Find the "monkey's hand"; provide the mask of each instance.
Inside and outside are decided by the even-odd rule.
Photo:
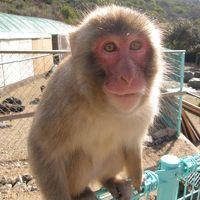
[[[131,196],[132,190],[130,182],[129,182],[125,180],[121,180],[114,178],[107,180],[104,184],[104,185],[110,192],[114,198],[122,200],[131,200]]]
[[[132,178],[131,177],[131,181],[135,189],[139,192],[141,192],[141,186],[144,181],[144,179],[143,174],[140,173],[136,175]]]

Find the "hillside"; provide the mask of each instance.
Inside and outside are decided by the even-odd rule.
[[[83,14],[94,8],[98,6],[109,4],[116,4],[125,6],[139,10],[145,13],[153,19],[157,19],[165,33],[165,40],[164,42],[166,47],[172,49],[186,49],[186,61],[195,63],[196,55],[200,50],[200,0],[131,0],[31,0],[33,1],[25,0],[0,0],[0,12],[22,15],[27,16],[33,16],[47,18],[62,21],[69,24],[77,24],[78,20],[83,18]]]
[[[200,1],[198,0],[145,0],[83,0],[35,0],[31,1],[25,0],[20,0],[16,1],[12,0],[1,0],[0,5],[0,12],[4,12],[9,13],[29,16],[33,16],[42,17],[64,21],[67,23],[76,23],[76,19],[80,18],[81,14],[87,10],[93,8],[97,5],[103,5],[113,3],[135,8],[144,11],[150,15],[162,21],[174,20],[180,17],[185,18],[191,19],[197,22],[197,24],[200,24]]]

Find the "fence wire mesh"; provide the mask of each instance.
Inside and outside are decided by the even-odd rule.
[[[25,159],[27,158],[26,147],[26,140],[31,123],[33,114],[41,98],[43,92],[50,76],[56,68],[58,63],[66,54],[66,52],[58,53],[52,51],[46,52],[35,51],[23,52],[1,51],[0,54],[0,131],[0,144],[1,160],[14,160]],[[162,115],[155,123],[158,129],[169,127],[173,128],[178,132],[180,132],[181,100],[182,100],[180,96],[172,97],[173,96],[167,97],[163,96],[161,103],[161,109]],[[164,83],[163,92],[175,90],[182,91],[183,75],[182,56],[184,52],[171,51],[165,50],[165,58],[168,64],[168,71],[166,80]]]
[[[34,54],[28,53],[29,54],[24,53],[20,54],[21,53],[1,53],[0,56],[0,139],[0,153],[1,155],[0,162],[6,161],[19,160],[23,160],[27,159],[26,143],[28,132],[30,128],[33,114],[39,102],[46,85],[50,76],[57,66],[59,58],[59,56],[63,56],[65,53],[61,54],[33,53]]]
[[[12,169],[10,163],[16,167],[22,161],[27,161],[27,137],[32,122],[32,118],[35,111],[44,91],[49,78],[58,65],[58,61],[66,55],[66,52],[57,54],[49,52],[19,53],[6,53],[0,52],[0,155],[1,153],[0,162],[0,167],[5,167],[6,169],[2,173],[13,173],[9,171]],[[169,64],[168,70],[171,72],[167,74],[167,80],[164,85],[163,92],[176,91],[182,91],[183,83],[183,52],[165,51],[165,58]],[[163,96],[162,105],[162,116],[157,122],[158,129],[168,126],[175,129],[178,133],[180,131],[181,103],[181,96],[171,97]],[[187,177],[183,177],[180,182],[179,193],[183,187],[181,194],[180,199],[184,199],[182,196],[192,194],[192,197],[187,196],[185,199],[199,199],[199,192],[194,194],[193,194],[199,187],[199,172],[196,172]],[[147,192],[143,195],[142,199],[155,199],[156,193],[151,194]],[[22,170],[26,169],[28,164],[27,162],[22,162]],[[3,175],[0,170],[0,176]],[[141,199],[140,196],[136,199]]]

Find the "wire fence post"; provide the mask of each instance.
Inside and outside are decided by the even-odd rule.
[[[178,175],[180,163],[180,159],[175,156],[171,155],[166,155],[161,158],[159,163],[158,170],[156,173],[159,177],[159,183],[157,196],[157,200],[175,200],[177,199],[179,184],[179,179]]]
[[[185,57],[185,52],[182,52],[181,55],[180,62],[181,60],[180,73],[180,89],[181,93],[183,91],[184,81],[184,73]],[[182,95],[180,95],[179,100],[179,110],[178,121],[177,119],[178,123],[177,132],[177,136],[179,136],[181,131],[182,114],[182,99],[183,99]]]

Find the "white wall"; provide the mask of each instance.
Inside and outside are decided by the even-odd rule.
[[[33,62],[32,60],[25,61],[19,62],[19,60],[23,59],[24,58],[29,57],[32,55],[18,54],[1,54],[0,52],[0,63],[2,63],[12,61],[17,61],[12,63],[6,64],[0,64],[0,87],[1,87],[17,82],[34,75]],[[1,40],[0,38],[0,50],[32,50],[32,40],[30,39],[21,39]]]

